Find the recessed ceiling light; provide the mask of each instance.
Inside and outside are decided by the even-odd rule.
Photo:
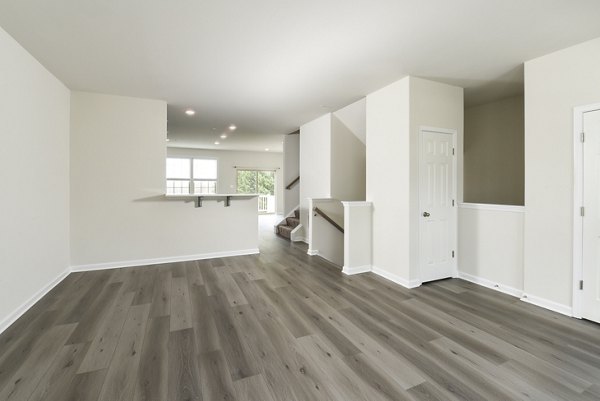
[[[226,134],[222,134],[221,136],[220,134],[220,138],[225,139],[227,138],[227,135]]]
[[[269,148],[265,148],[265,151],[269,151]]]
[[[214,143],[215,145],[219,145],[221,143],[219,141],[215,141]]]
[[[236,125],[233,124],[229,126],[229,129],[232,130],[232,131],[237,129]]]
[[[169,142],[171,140],[168,138],[166,138],[166,142]]]
[[[195,115],[195,111],[191,109],[187,109],[185,112],[186,115],[191,116]]]

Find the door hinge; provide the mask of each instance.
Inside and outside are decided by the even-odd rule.
[[[581,206],[580,209],[580,213],[581,217],[584,217],[585,213],[585,210],[583,206]]]
[[[456,257],[455,256],[455,252],[453,249],[452,254],[452,258]]]
[[[456,200],[452,199],[452,204],[453,208],[455,205],[455,201]]]
[[[581,136],[580,139],[582,143],[584,142],[585,138],[585,133],[583,132],[581,132]]]
[[[455,155],[455,148],[453,148],[452,151],[452,155]]]
[[[579,285],[579,289],[582,290],[583,290],[583,280],[580,280]]]

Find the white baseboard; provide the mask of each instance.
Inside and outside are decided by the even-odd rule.
[[[372,266],[370,265],[364,265],[362,266],[350,267],[344,266],[342,270],[342,272],[346,275],[351,275],[363,273],[372,271]]]
[[[539,297],[527,294],[525,294],[521,297],[521,301],[522,301],[544,308],[567,316],[572,317],[573,315],[572,307]]]
[[[58,276],[48,283],[14,311],[0,322],[0,333],[4,332],[10,326],[20,317],[45,295],[49,292],[58,284],[70,273],[70,269],[66,269],[66,270],[59,274]]]
[[[418,287],[423,283],[419,280],[407,280],[393,273],[387,271],[375,266],[372,267],[372,272],[384,278],[402,286],[406,288],[414,288]]]
[[[319,251],[318,250],[308,249],[307,254],[311,256],[314,256],[319,255]]]
[[[259,254],[259,249],[257,248],[249,249],[217,252],[201,254],[147,259],[123,261],[81,265],[72,266],[71,271],[76,272],[108,269],[161,264],[197,260],[246,255]]]
[[[522,301],[571,317],[573,316],[571,307],[567,305],[562,304],[539,297],[523,293],[523,291],[512,287],[497,283],[487,279],[472,275],[463,272],[459,272],[459,278],[489,288],[493,289],[498,291],[518,298]]]
[[[116,268],[149,265],[206,259],[257,254],[259,253],[259,248],[252,249],[229,251],[182,256],[137,260],[93,264],[72,266],[64,271],[38,291],[31,297],[14,311],[0,322],[0,334],[4,331],[45,295],[64,279],[69,273],[75,272],[110,269]]]
[[[519,298],[521,298],[523,294],[523,291],[513,287],[508,286],[480,277],[476,276],[463,272],[459,272],[458,275],[459,278],[491,289]]]

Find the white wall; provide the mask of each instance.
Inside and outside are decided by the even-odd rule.
[[[203,208],[195,208],[193,204],[177,200],[168,200],[164,198],[166,146],[166,103],[161,101],[77,92],[72,92],[71,103],[71,261],[73,266],[131,264],[140,260],[203,255],[208,253],[256,251],[258,244],[257,200],[233,200],[231,207],[225,208],[222,202],[205,201]]]
[[[340,109],[334,112],[334,116],[338,118],[363,144],[366,144],[366,97]]]
[[[283,214],[287,215],[299,205],[300,201],[300,190],[301,182],[296,183],[291,189],[288,190],[284,188],[300,176],[300,132],[284,136],[283,153],[283,189],[284,205]]]
[[[300,127],[300,174],[301,178],[300,187],[300,213],[301,223],[304,229],[304,237],[308,235],[309,198],[328,198],[331,194],[331,114],[327,114]]]
[[[366,151],[363,139],[366,128],[366,99],[361,99],[333,113],[329,113],[301,126],[300,131],[300,203],[301,207],[300,214],[305,236],[310,232],[309,227],[307,198],[333,198],[343,201],[352,201],[365,200],[366,194]]]
[[[375,271],[397,279],[401,284],[413,286],[418,280],[418,219],[419,213],[418,196],[419,130],[423,126],[457,130],[458,184],[458,201],[461,202],[462,184],[463,92],[462,88],[411,77],[407,77],[367,96],[367,200],[373,202],[373,266]]]
[[[413,77],[409,77],[410,83],[410,189],[410,210],[409,214],[410,240],[410,261],[411,271],[410,280],[419,280],[419,224],[420,218],[419,195],[419,151],[420,131],[421,127],[430,127],[455,130],[457,134],[456,156],[457,164],[456,178],[457,182],[457,204],[463,201],[463,149],[464,127],[464,105],[463,88]]]
[[[519,297],[523,294],[523,231],[524,207],[493,205],[461,204],[459,208],[459,239],[458,262],[460,277]]]
[[[524,99],[523,94],[498,101],[465,109],[464,181],[464,202],[479,203],[517,205],[524,205]]]
[[[600,38],[529,61],[525,65],[525,203],[526,207],[524,233],[524,266],[525,270],[524,289],[529,298],[535,297],[559,304],[570,310],[572,303],[572,251],[573,209],[573,107],[600,102]]]
[[[397,222],[408,222],[410,176],[408,167],[410,162],[409,145],[409,81],[408,77],[368,95],[366,99],[366,126],[367,130],[366,143],[366,186],[367,201],[373,202],[373,267],[385,269],[405,278],[409,277],[409,247],[410,241],[408,224],[397,226]]]
[[[237,178],[235,165],[246,168],[267,169],[276,169],[276,177],[275,192],[277,199],[277,213],[282,215],[284,202],[283,195],[283,154],[278,152],[260,152],[198,149],[167,147],[167,156],[178,157],[200,157],[204,158],[217,159],[218,168],[217,189],[218,193],[236,193],[237,189]]]
[[[0,180],[3,190],[0,202],[0,332],[29,306],[28,301],[67,270],[69,263],[69,90],[40,64],[4,31],[0,27],[0,135],[2,142],[0,149]]]

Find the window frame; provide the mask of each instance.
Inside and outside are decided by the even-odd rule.
[[[165,166],[165,189],[168,193],[167,181],[188,181],[188,193],[180,195],[206,195],[218,194],[218,185],[219,171],[218,158],[210,157],[198,157],[176,156],[167,156],[166,160],[171,159],[180,159],[189,160],[190,168],[189,174],[190,178],[171,178],[167,176],[166,171],[166,163]],[[194,179],[194,160],[210,160],[216,162],[216,179]],[[214,182],[215,188],[215,193],[208,192],[196,193],[195,190],[196,188],[195,181],[208,182]],[[173,195],[178,195],[180,194],[170,194]]]

